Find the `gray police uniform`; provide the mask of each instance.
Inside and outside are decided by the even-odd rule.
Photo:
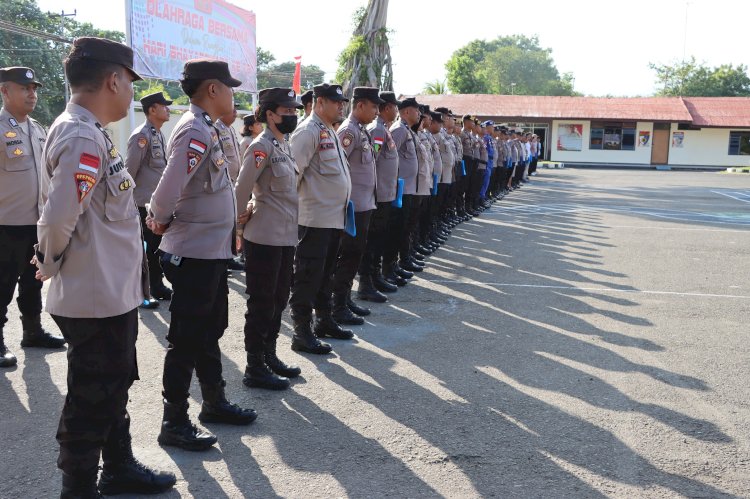
[[[229,163],[228,168],[229,175],[232,182],[236,182],[239,172],[242,160],[239,143],[234,128],[230,125],[225,124],[222,120],[217,120],[215,124],[218,130],[220,139],[224,153]]]
[[[298,205],[297,182],[298,169],[286,140],[278,141],[270,129],[267,129],[250,143],[244,155],[236,186],[237,213],[245,211],[248,201],[252,199],[253,204],[251,217],[245,225],[238,225],[238,234],[241,230],[244,240],[243,249],[245,256],[248,313],[245,325],[245,348],[247,352],[275,351],[275,345],[280,331],[282,314],[289,298],[293,272],[293,262],[298,233]]]
[[[143,235],[146,243],[146,252],[148,264],[150,287],[151,291],[162,291],[164,287],[162,280],[163,273],[159,261],[158,250],[161,240],[161,236],[155,235],[146,227],[145,220],[147,215],[145,207],[149,202],[152,194],[156,188],[166,166],[165,140],[163,134],[147,119],[144,124],[134,130],[128,141],[125,165],[128,171],[135,181],[134,198],[140,215]]]
[[[392,125],[390,130],[397,148],[399,159],[399,178],[403,179],[404,184],[401,210],[398,217],[392,227],[394,233],[390,235],[395,246],[387,245],[384,261],[392,262],[398,254],[401,260],[407,259],[411,251],[411,234],[417,222],[418,207],[413,206],[417,203],[415,196],[417,189],[419,166],[417,155],[417,147],[415,135],[404,120],[399,120]]]
[[[299,211],[298,247],[295,256],[294,280],[290,300],[291,315],[296,327],[310,325],[313,307],[318,318],[331,316],[332,275],[339,247],[340,237],[345,224],[346,208],[352,192],[351,180],[345,153],[334,130],[330,128],[313,112],[310,117],[297,126],[290,139],[292,155],[296,160],[300,173],[298,181]]]
[[[206,387],[223,384],[219,339],[228,325],[228,303],[227,262],[233,257],[235,242],[236,201],[228,170],[229,163],[220,143],[217,129],[208,114],[197,105],[191,104],[174,129],[167,147],[168,162],[163,175],[151,199],[150,208],[156,221],[168,226],[162,238],[162,267],[174,290],[170,306],[171,320],[167,339],[170,344],[166,354],[164,370],[164,398],[172,404],[182,404],[188,399],[193,367],[197,373],[206,400]]]

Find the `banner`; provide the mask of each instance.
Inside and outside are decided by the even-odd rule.
[[[557,151],[582,151],[582,138],[583,124],[558,124]]]
[[[129,28],[127,42],[135,52],[135,69],[141,76],[169,80],[180,80],[185,61],[196,58],[212,58],[228,62],[232,76],[242,81],[239,91],[257,92],[257,79],[256,17],[253,12],[241,9],[223,0],[128,0],[127,20]]]
[[[651,132],[649,131],[639,131],[639,137],[638,146],[641,147],[650,147],[651,145],[650,138],[651,140]]]
[[[683,146],[684,140],[684,136],[685,136],[684,132],[679,132],[675,131],[674,133],[673,131],[672,143],[672,147],[675,148],[682,148]]]

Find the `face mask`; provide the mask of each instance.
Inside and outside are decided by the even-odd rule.
[[[296,114],[294,115],[281,115],[282,121],[276,125],[277,130],[283,134],[292,133],[295,129],[298,122],[298,118]]]

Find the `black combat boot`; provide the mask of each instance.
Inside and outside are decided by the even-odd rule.
[[[308,353],[323,355],[330,353],[332,349],[331,345],[321,341],[316,337],[311,328],[310,321],[306,320],[302,321],[294,320],[294,333],[292,339],[291,349],[295,351],[307,352]]]
[[[407,258],[399,262],[399,267],[404,270],[410,273],[421,272],[423,271],[423,268],[415,263],[413,260]]]
[[[103,465],[98,487],[101,494],[112,495],[127,493],[138,494],[157,494],[172,488],[176,482],[176,477],[172,473],[153,470],[138,461],[133,454],[131,444],[131,437],[128,432],[106,443],[102,450]]]
[[[21,316],[23,330],[23,334],[21,344],[22,347],[36,347],[54,349],[64,347],[66,342],[63,337],[52,334],[44,330],[41,323],[41,315],[34,315],[32,316]]]
[[[150,289],[152,297],[159,300],[171,300],[173,292],[171,288],[167,287],[160,279],[159,281],[151,284]]]
[[[205,383],[200,383],[203,400],[201,411],[198,417],[202,423],[219,423],[237,425],[247,425],[253,422],[257,417],[257,413],[252,409],[244,409],[226,399],[224,387],[226,383],[223,379],[220,383],[211,384]]]
[[[399,276],[405,279],[410,279],[414,277],[414,273],[411,272],[402,268],[398,263],[394,263],[394,272]]]
[[[263,352],[248,352],[247,357],[247,364],[243,379],[243,384],[249,387],[262,388],[272,390],[284,390],[290,387],[289,378],[278,376],[266,365]]]
[[[316,310],[316,317],[314,327],[314,333],[319,338],[323,338],[327,336],[336,339],[347,340],[352,339],[354,335],[352,331],[347,329],[343,329],[332,317],[330,310]]]
[[[164,413],[162,425],[158,440],[159,445],[178,447],[190,451],[201,451],[206,450],[217,442],[217,438],[209,431],[197,428],[189,419],[187,413],[188,403],[186,402],[175,404],[164,400]]]
[[[288,378],[297,378],[302,372],[299,366],[286,364],[277,357],[276,347],[277,341],[275,336],[273,339],[267,341],[264,347],[264,359],[267,366],[276,374]]]
[[[103,499],[97,488],[97,477],[98,469],[95,468],[87,472],[74,474],[63,473],[60,499]]]
[[[376,303],[383,303],[388,301],[387,296],[379,292],[374,285],[372,277],[369,275],[361,275],[359,281],[357,296],[360,300],[368,301]]]
[[[403,287],[408,283],[407,279],[399,275],[396,271],[396,266],[395,262],[384,262],[383,266],[382,275],[386,281],[399,287]]]
[[[381,271],[380,261],[373,263],[370,274],[373,284],[378,291],[382,293],[396,293],[398,290],[398,286],[394,283],[389,282],[384,276]]]
[[[353,325],[360,325],[364,324],[364,319],[354,314],[348,306],[347,301],[348,291],[347,293],[335,292],[333,295],[333,307],[332,314],[333,318],[338,324]]]
[[[352,300],[351,295],[351,289],[347,293],[347,307],[355,314],[361,317],[365,317],[371,315],[371,310],[358,304]]]
[[[6,368],[15,366],[17,363],[17,359],[13,353],[5,346],[4,340],[2,326],[0,326],[0,368]]]

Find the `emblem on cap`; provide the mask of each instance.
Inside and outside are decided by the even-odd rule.
[[[336,88],[336,93],[340,95],[343,95],[343,93],[341,89],[342,88]]]
[[[295,97],[295,93],[293,90],[289,92],[288,95],[290,97]]]
[[[31,70],[27,70],[25,74],[28,79],[33,79],[34,75],[32,71]]]

